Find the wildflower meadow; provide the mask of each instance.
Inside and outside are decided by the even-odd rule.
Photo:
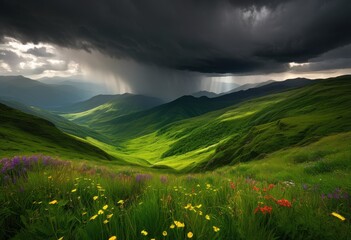
[[[143,172],[129,168],[122,168],[118,171],[96,166],[61,160],[42,155],[7,158],[0,160],[1,176],[0,239],[104,239],[108,240],[125,239],[336,239],[347,239],[351,237],[350,213],[351,201],[348,189],[327,187],[289,181],[282,182],[278,181],[267,182],[219,171],[195,174],[180,174],[161,172]]]

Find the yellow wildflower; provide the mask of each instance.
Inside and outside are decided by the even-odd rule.
[[[106,224],[110,221],[107,220],[104,220],[103,223]]]
[[[51,205],[53,205],[58,203],[58,201],[56,200],[54,200],[48,203]]]
[[[202,216],[203,214],[203,212],[201,211],[199,211],[199,215]]]
[[[117,240],[117,237],[116,236],[112,236],[107,240]]]
[[[205,218],[206,220],[210,220],[210,216],[208,215],[206,215]]]
[[[94,196],[93,199],[94,201],[98,199],[98,196]]]
[[[177,221],[174,221],[174,224],[178,227],[176,228],[181,228],[185,227],[185,224],[181,222]]]
[[[174,223],[173,225],[172,223],[170,226],[170,229],[174,229],[175,227]]]
[[[198,209],[202,207],[202,204],[200,204],[195,207],[198,208]]]
[[[104,205],[106,206],[103,206],[103,210],[106,210],[108,207],[108,205]]]
[[[163,231],[162,235],[165,236],[167,236],[167,231]]]
[[[77,191],[77,190],[78,189],[74,189],[70,191],[73,193]]]
[[[65,237],[61,237],[57,240],[63,240],[64,238]]]
[[[52,176],[48,176],[48,179],[52,179]]]
[[[124,204],[124,200],[120,200],[116,203],[123,205]]]
[[[98,215],[102,215],[104,212],[103,210],[99,210],[98,213]]]
[[[114,214],[110,214],[106,216],[108,217],[106,218],[110,219],[113,215]]]
[[[215,232],[219,232],[220,230],[221,229],[215,226],[213,226],[214,233]]]
[[[345,221],[346,219],[346,218],[339,214],[335,212],[333,212],[330,214],[337,218],[341,220],[341,221]]]
[[[95,215],[91,217],[90,220],[92,220],[96,219],[98,215]]]
[[[142,235],[147,236],[148,234],[149,233],[145,230],[142,230],[141,233]]]
[[[183,208],[188,209],[192,206],[190,203],[189,203]]]
[[[192,238],[193,237],[193,233],[192,232],[188,232],[187,235],[188,238]]]

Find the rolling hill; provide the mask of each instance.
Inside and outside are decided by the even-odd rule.
[[[214,98],[210,98],[204,97],[196,98],[192,96],[184,96],[173,101],[156,107],[149,110],[133,113],[128,115],[115,118],[105,118],[105,119],[92,115],[88,118],[93,118],[94,123],[88,126],[98,131],[107,135],[119,142],[147,134],[157,130],[171,123],[189,118],[195,117],[209,112],[227,107],[245,101],[255,98],[296,88],[302,87],[313,83],[313,81],[305,79],[293,79],[281,82],[276,82],[260,87],[237,92]],[[64,116],[69,119],[69,116]]]
[[[213,98],[218,96],[219,95],[213,92],[205,91],[198,91],[200,92],[196,92],[192,94],[191,95],[191,96],[199,98],[199,97],[203,97],[204,96],[209,98]]]
[[[37,117],[42,118],[52,123],[60,130],[65,133],[78,137],[82,139],[93,138],[106,143],[111,143],[111,140],[105,136],[93,130],[83,126],[81,126],[70,121],[65,118],[58,115],[52,113],[46,110],[41,109],[37,107],[27,106],[21,103],[10,101],[2,100],[0,97],[0,103],[1,103],[10,107],[16,109],[20,111]]]
[[[80,102],[67,107],[56,109],[61,112],[61,116],[62,116],[73,122],[83,125],[87,126],[91,126],[101,121],[107,121],[126,115],[136,112],[146,110],[162,104],[163,103],[160,99],[139,95],[130,94],[126,93],[121,95],[99,95],[92,98],[86,101]]]
[[[93,159],[110,160],[114,158],[98,148],[92,145],[65,134],[56,128],[51,122],[19,111],[2,104],[0,104],[0,150],[1,156],[22,155],[36,153],[49,154],[53,156],[60,156],[65,157],[68,159]]]
[[[317,80],[303,87],[248,100],[220,110],[209,112],[200,116],[176,121],[170,124],[159,124],[164,126],[152,129],[140,122],[140,126],[132,125],[130,128],[134,137],[126,140],[120,144],[119,157],[131,162],[137,161],[141,165],[158,168],[171,168],[184,171],[215,168],[226,165],[252,161],[260,159],[269,161],[271,155],[284,150],[304,148],[331,136],[338,141],[343,138],[340,134],[348,134],[351,130],[351,113],[348,109],[351,105],[351,76],[345,76],[337,78],[322,80]],[[316,154],[316,158],[334,153],[327,146]],[[138,134],[131,128],[147,129]],[[162,122],[162,114],[158,119]],[[190,97],[183,97],[184,101]]]

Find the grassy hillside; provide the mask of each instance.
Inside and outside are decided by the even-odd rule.
[[[118,117],[140,111],[146,110],[159,105],[163,103],[161,100],[156,98],[139,95],[127,94],[121,95],[99,95],[92,98],[86,101],[82,102],[66,107],[58,109],[58,111],[63,112],[61,115],[69,120],[79,124],[87,126],[91,126],[101,121],[109,121]]]
[[[351,80],[349,76],[332,79],[317,81],[306,87],[277,94],[259,98],[196,117],[176,122],[155,131],[149,129],[142,134],[121,144],[118,154],[122,158],[133,162],[137,158],[139,163],[144,162],[145,166],[164,167],[169,167],[180,170],[187,170],[203,168],[213,168],[229,164],[269,158],[272,153],[293,147],[303,147],[315,142],[324,137],[335,134],[351,131],[351,113],[348,109],[351,105]],[[162,123],[162,116],[158,119]],[[132,125],[136,128],[140,127]]]
[[[68,134],[73,135],[80,138],[85,139],[90,137],[106,143],[111,143],[111,140],[107,137],[91,129],[74,123],[61,116],[57,115],[45,110],[41,109],[37,107],[27,106],[23,104],[16,102],[11,101],[7,101],[0,99],[0,103],[2,103],[10,107],[18,110],[22,112],[42,118],[52,123],[60,130]]]
[[[146,111],[139,112],[116,118],[113,118],[107,121],[103,118],[94,117],[96,124],[89,125],[96,130],[111,136],[113,138],[118,142],[152,133],[171,123],[201,115],[212,111],[220,109],[255,98],[283,91],[308,85],[312,83],[312,81],[304,79],[295,79],[282,82],[276,82],[257,88],[250,89],[245,91],[241,91],[214,98],[209,98],[205,97],[197,98],[190,96],[185,96],[171,102]]]
[[[21,154],[39,153],[50,154],[56,156],[60,156],[72,159],[112,159],[112,157],[100,149],[90,144],[77,140],[77,139],[63,133],[55,127],[52,123],[37,117],[24,113],[1,104],[0,105],[0,155],[2,156],[23,155]]]

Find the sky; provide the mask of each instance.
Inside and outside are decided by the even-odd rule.
[[[2,0],[0,10],[0,75],[22,75],[34,79],[59,76],[100,83],[115,93],[129,92],[154,96],[169,99],[201,90],[213,91],[217,93],[230,90],[234,83],[241,84],[271,80],[282,80],[295,77],[324,78],[351,73],[351,0],[345,0],[205,0],[201,1],[189,0],[151,0],[147,1],[129,0],[50,0]]]

